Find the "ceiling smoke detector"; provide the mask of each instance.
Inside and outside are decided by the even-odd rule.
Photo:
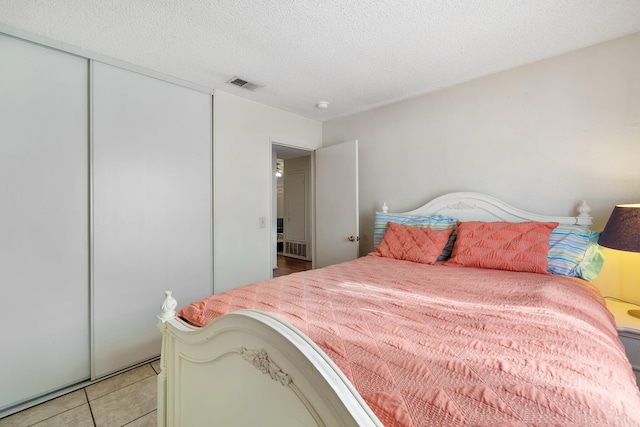
[[[226,82],[227,83],[240,87],[253,91],[254,91],[262,87],[261,85],[256,84],[235,76]]]

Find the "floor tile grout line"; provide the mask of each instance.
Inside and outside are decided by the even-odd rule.
[[[85,396],[87,400],[87,405],[88,405],[94,427],[96,427],[96,423],[92,407],[90,403],[88,395],[86,390],[87,388],[86,386],[83,390],[85,394]]]
[[[131,386],[139,383],[155,376],[157,378],[158,375],[153,367],[150,362],[148,364],[152,370],[153,374],[126,385],[118,388],[106,394],[100,396],[91,400],[89,400],[87,395],[88,404],[91,411],[94,425],[94,427],[98,427],[94,417],[93,416],[93,412],[91,402],[95,402],[100,399],[130,387]],[[122,425],[123,427],[149,414],[157,409],[157,407],[151,411],[141,416]],[[86,387],[85,392],[86,394]]]
[[[31,423],[27,426],[25,427],[31,427],[38,424],[46,421],[78,408],[86,404],[90,407],[88,400],[87,401],[76,406],[69,408],[66,409],[60,412],[47,417],[35,422]],[[86,392],[85,395],[86,397]]]
[[[153,368],[152,366],[151,368],[154,373],[155,374],[150,375],[126,385],[118,388],[107,393],[103,395],[101,395],[90,400],[89,399],[87,394],[87,399],[88,403],[97,400],[114,393],[118,391],[126,388],[134,384],[136,384],[142,381],[146,380],[154,375],[158,375]],[[86,392],[86,387],[85,389],[85,394]]]
[[[82,390],[86,400],[75,406],[66,409],[62,411],[26,425],[25,427],[30,427],[61,415],[82,406],[86,403],[89,409],[94,427],[97,426],[93,412],[91,402],[111,394],[152,377],[159,375],[159,374],[153,366],[153,363],[158,362],[160,359],[155,359],[147,363],[153,373],[145,377],[124,386],[118,388],[108,393],[90,400],[86,389],[92,386],[87,386],[77,390],[76,392]],[[31,408],[27,408],[22,411],[17,412],[5,418],[7,418],[18,414],[21,412],[29,411],[30,409],[35,408],[40,405],[36,405]],[[143,415],[144,417],[153,411]],[[56,401],[53,399],[48,402]],[[47,402],[43,402],[41,405],[45,404]],[[64,395],[57,398],[58,399],[64,396]],[[98,382],[92,385],[98,384]],[[69,394],[74,393],[70,392]]]
[[[142,415],[139,417],[135,419],[130,421],[120,427],[125,427],[138,420],[144,417],[145,417],[150,414],[157,410],[158,409],[155,409],[147,413]]]

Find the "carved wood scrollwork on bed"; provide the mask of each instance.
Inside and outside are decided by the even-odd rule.
[[[278,382],[284,386],[288,386],[291,382],[291,376],[281,370],[277,364],[271,360],[268,354],[265,350],[251,350],[241,346],[240,352],[243,358],[255,367],[261,372],[270,376],[271,379]]]

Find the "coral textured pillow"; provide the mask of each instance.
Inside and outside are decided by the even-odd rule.
[[[427,264],[434,264],[441,253],[451,234],[454,229],[435,230],[428,228],[419,228],[388,222],[386,230],[382,240],[375,250],[380,256],[410,261]]]
[[[449,258],[454,245],[455,237],[455,232],[458,220],[455,218],[446,217],[441,215],[425,216],[415,216],[411,215],[376,212],[374,223],[374,248],[376,248],[381,242],[389,222],[411,226],[415,228],[430,228],[436,230],[451,229],[455,230],[451,234],[448,241],[438,259],[439,260],[445,260]]]
[[[553,229],[558,226],[558,223],[532,222],[513,223],[505,222],[491,222],[471,221],[458,224],[457,237],[451,258],[446,264],[451,264],[483,268],[540,273],[547,274],[548,264],[549,238]]]

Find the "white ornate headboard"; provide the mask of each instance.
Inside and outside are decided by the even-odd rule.
[[[574,217],[550,216],[526,212],[511,206],[493,197],[479,193],[469,192],[454,192],[435,198],[420,208],[407,212],[397,213],[404,215],[434,215],[438,214],[459,219],[461,221],[497,221],[520,222],[525,221],[548,222],[557,222],[563,224],[572,224],[588,226],[592,224],[591,209],[583,199],[577,209],[578,215]],[[382,210],[385,211],[386,204]]]

